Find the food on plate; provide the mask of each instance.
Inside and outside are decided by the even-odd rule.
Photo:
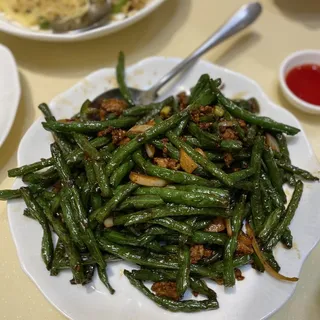
[[[23,25],[28,27],[37,26],[41,29],[50,29],[50,23],[57,20],[79,18],[86,14],[89,8],[90,2],[89,0],[58,0],[54,1],[50,0],[0,0],[0,10],[11,19],[18,22]],[[112,20],[116,20],[125,18],[133,14],[137,11],[142,9],[146,5],[149,0],[112,0]]]
[[[273,254],[273,249],[280,241],[290,250],[293,239],[290,226],[303,192],[303,181],[318,181],[310,172],[292,165],[285,135],[297,135],[300,129],[258,115],[259,105],[255,99],[230,100],[220,91],[221,79],[212,80],[208,74],[202,75],[189,94],[184,93],[147,105],[136,105],[125,82],[124,55],[120,54],[117,69],[117,79],[124,99],[109,99],[98,103],[84,102],[79,113],[70,119],[56,120],[45,103],[38,106],[44,115],[43,128],[53,133],[54,143],[50,146],[52,157],[8,171],[10,177],[21,177],[27,185],[19,190],[0,190],[0,200],[9,200],[22,197],[27,205],[23,215],[39,222],[43,230],[41,257],[53,277],[67,269],[72,271],[72,284],[85,284],[90,282],[95,272],[112,295],[118,283],[109,283],[106,271],[114,261],[125,260],[140,266],[133,270],[123,271],[130,283],[158,305],[173,312],[192,312],[217,309],[219,305],[216,294],[204,279],[208,278],[221,285],[231,287],[245,278],[241,271],[242,266],[251,264],[258,272],[267,272],[279,280],[292,281],[299,279],[280,274],[280,267]],[[291,199],[287,199],[283,186],[286,182],[294,189]],[[206,299],[185,299],[185,292],[190,289],[196,298],[199,294]],[[52,232],[58,236],[58,242],[53,245]],[[150,291],[144,282],[153,282]]]

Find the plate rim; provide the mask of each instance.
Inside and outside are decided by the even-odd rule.
[[[285,113],[289,115],[299,124],[300,132],[304,137],[308,148],[312,151],[312,155],[318,168],[320,169],[320,163],[315,153],[299,120],[289,111],[283,107],[273,102],[264,91],[258,82],[240,73],[215,64],[205,59],[200,59],[201,62],[213,66],[231,74],[241,77],[255,86],[259,91],[265,101],[277,108],[281,108]],[[75,319],[70,316],[60,307],[52,302],[28,270],[21,258],[19,254],[19,247],[17,243],[17,240],[14,236],[12,222],[9,217],[9,220],[10,231],[15,244],[18,255],[19,262],[22,269],[36,285],[37,287],[49,302],[60,312],[69,319]],[[54,97],[49,104],[49,108],[57,100],[69,92],[74,90],[81,85],[83,81],[88,79],[95,75],[95,74],[105,70],[114,72],[115,68],[102,68],[92,72],[85,77],[76,82],[75,84],[63,92]],[[176,57],[152,56],[141,60],[140,60],[126,68],[129,69],[134,68],[154,60],[171,60],[177,63],[184,59]],[[290,293],[287,297],[279,306],[262,317],[261,319],[267,319],[282,308],[294,294],[298,283],[293,283]],[[320,233],[316,239],[314,239],[313,244],[304,257],[299,268],[298,275],[300,277],[303,265],[311,253],[320,241]],[[18,161],[18,165],[21,165],[19,157],[20,149],[24,139],[28,133],[43,117],[41,116],[36,119],[26,132],[20,142],[17,153]],[[14,182],[13,186],[20,184],[21,179],[17,178]],[[7,210],[9,216],[9,204],[8,203]]]
[[[15,79],[14,81],[16,86],[14,95],[14,99],[13,103],[14,107],[14,112],[13,112],[11,117],[9,117],[7,124],[5,133],[4,133],[3,137],[0,137],[0,148],[5,142],[12,128],[19,106],[21,98],[21,87],[19,73],[18,67],[14,56],[10,49],[2,44],[0,44],[0,51],[2,51],[6,53],[8,59],[10,59],[10,63],[12,64],[12,68],[11,71]]]
[[[58,34],[41,32],[35,31],[27,27],[19,27],[9,21],[7,21],[4,19],[0,19],[0,31],[17,37],[38,41],[51,42],[55,43],[62,42],[78,42],[98,38],[116,32],[129,26],[142,19],[153,12],[155,10],[163,3],[167,0],[152,0],[147,6],[138,11],[133,15],[123,20],[118,21],[112,24],[107,24],[97,28],[77,34],[76,33],[64,34]]]

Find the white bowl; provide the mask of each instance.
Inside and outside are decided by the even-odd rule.
[[[122,20],[117,21],[113,21],[107,24],[97,28],[80,33],[68,33],[56,34],[50,31],[41,30],[37,30],[33,28],[23,26],[12,20],[9,20],[4,14],[0,12],[0,31],[13,35],[24,38],[43,41],[54,42],[73,42],[87,40],[96,38],[104,36],[115,32],[133,24],[148,15],[156,9],[161,4],[166,0],[150,0],[150,2],[143,8],[131,16]]]
[[[320,50],[304,50],[295,52],[287,57],[282,63],[280,67],[279,77],[280,81],[280,86],[284,95],[290,103],[302,111],[313,114],[320,114],[320,106],[315,105],[307,102],[301,99],[294,94],[289,88],[285,80],[287,73],[293,68],[300,65],[307,64],[316,64],[320,65]]]

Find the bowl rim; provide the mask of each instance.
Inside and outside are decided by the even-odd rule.
[[[285,77],[287,72],[286,71],[287,66],[289,62],[298,57],[305,56],[311,54],[315,55],[319,55],[319,59],[320,57],[320,50],[312,49],[308,49],[304,50],[301,50],[294,52],[286,57],[282,62],[279,69],[279,75],[280,85],[284,93],[289,99],[291,103],[302,110],[304,110],[307,112],[315,114],[316,113],[320,114],[320,105],[316,105],[305,101],[301,99],[292,92],[289,88],[286,82]]]

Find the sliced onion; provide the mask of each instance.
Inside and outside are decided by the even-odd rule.
[[[107,228],[109,228],[113,227],[114,223],[113,221],[113,217],[109,217],[105,219],[104,222],[104,226]]]
[[[229,219],[225,219],[225,222],[227,233],[228,236],[231,237],[233,233],[232,231],[230,219],[228,218]]]
[[[129,132],[133,134],[137,134],[142,133],[146,131],[152,127],[154,126],[151,125],[137,125],[133,127],[127,132]]]
[[[200,148],[195,148],[194,150],[201,154],[204,158],[207,158],[207,156],[204,151]]]
[[[271,147],[272,150],[278,152],[280,152],[279,146],[277,141],[271,134],[267,133],[265,134],[266,138],[266,142],[269,147]]]
[[[247,221],[246,225],[246,229],[248,234],[252,239],[252,245],[254,250],[265,269],[270,275],[279,280],[287,280],[285,281],[295,282],[299,280],[299,278],[295,277],[287,277],[277,272],[269,265],[260,249],[255,237],[254,233],[251,227]]]
[[[146,144],[145,147],[146,152],[149,158],[153,158],[156,150],[154,146],[155,145],[150,144]]]
[[[198,166],[188,154],[182,149],[180,149],[180,164],[182,169],[188,173],[192,173]]]
[[[167,181],[157,177],[149,176],[141,174],[135,172],[131,172],[129,176],[130,180],[135,183],[141,185],[146,186],[163,187],[167,185],[168,183]]]

